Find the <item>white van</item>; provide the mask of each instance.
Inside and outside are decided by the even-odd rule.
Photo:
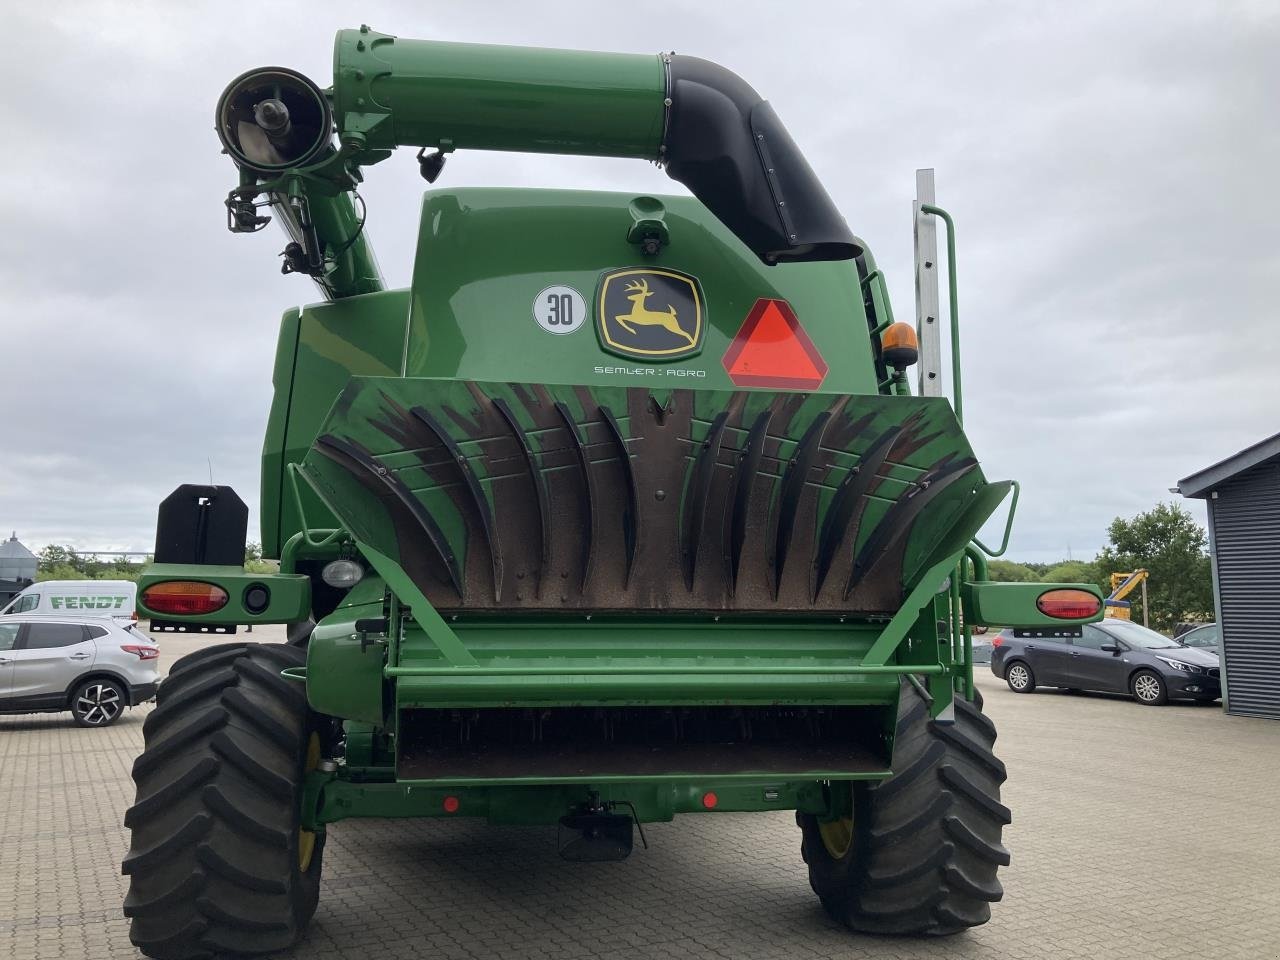
[[[124,580],[78,580],[74,581],[47,581],[33,583],[18,594],[0,612],[0,617],[21,614],[25,616],[79,616],[108,617],[120,621],[136,621],[136,583]]]

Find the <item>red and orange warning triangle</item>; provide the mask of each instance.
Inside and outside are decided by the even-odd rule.
[[[816,347],[800,325],[791,307],[785,300],[761,298],[757,300],[723,357],[721,362],[734,385],[783,389],[812,390],[820,386],[829,368]]]

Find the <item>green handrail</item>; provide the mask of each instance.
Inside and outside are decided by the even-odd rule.
[[[1020,492],[1020,485],[1017,480],[1010,481],[1013,490],[1013,494],[1008,512],[1003,536],[999,550],[995,551],[985,545],[976,536],[972,538],[972,542],[990,557],[995,558],[1002,556],[1008,548],[1012,526]]]
[[[951,339],[953,386],[953,406],[957,420],[963,427],[963,408],[961,378],[958,314],[957,276],[955,254],[955,231],[953,219],[944,209],[927,203],[922,203],[920,208],[922,212],[938,217],[944,221],[947,229],[947,246],[949,293],[949,304]]]

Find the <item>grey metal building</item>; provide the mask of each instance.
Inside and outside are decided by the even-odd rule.
[[[38,564],[37,559],[24,545],[17,540],[16,533],[9,540],[0,539],[0,606],[4,605],[15,595],[31,583],[35,578]]]
[[[1207,501],[1217,618],[1222,630],[1223,701],[1228,713],[1280,719],[1280,433],[1179,481],[1176,489],[1184,496]]]

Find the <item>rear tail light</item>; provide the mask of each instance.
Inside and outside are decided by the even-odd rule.
[[[120,648],[124,651],[136,655],[142,660],[147,660],[156,659],[159,653],[158,648],[150,646],[131,644],[123,644]]]
[[[166,581],[150,585],[143,591],[142,600],[146,607],[159,613],[182,615],[198,615],[216,612],[226,605],[229,599],[226,591],[215,584],[193,581]]]
[[[1003,644],[1003,639],[1002,635],[998,634],[992,638],[991,643],[993,647],[1001,647]]]
[[[1045,592],[1036,601],[1037,608],[1044,615],[1058,619],[1070,620],[1095,616],[1101,610],[1102,600],[1095,595],[1084,590],[1072,589],[1056,589]]]

